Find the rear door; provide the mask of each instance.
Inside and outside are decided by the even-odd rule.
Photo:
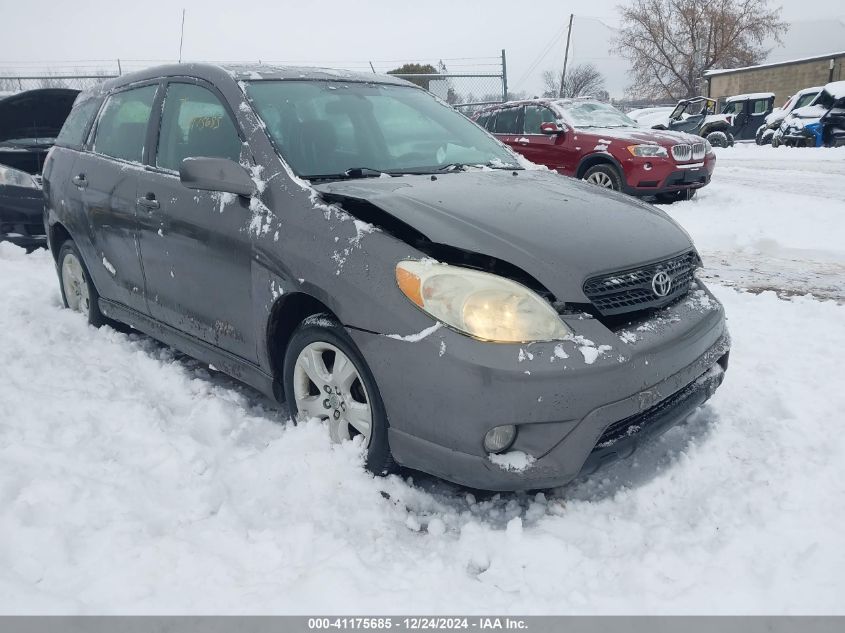
[[[505,106],[496,113],[495,120],[491,122],[493,127],[492,131],[499,139],[517,151],[520,150],[519,139],[522,135],[522,106]]]
[[[88,224],[91,239],[78,244],[101,297],[113,300],[145,313],[144,280],[138,252],[136,209],[138,176],[143,169],[147,130],[158,84],[154,82],[116,92],[107,98],[96,122],[91,149],[80,153],[74,164],[71,179],[79,195]]]
[[[209,85],[198,80],[180,79],[167,82],[162,101],[155,109],[160,115],[147,170],[139,175],[138,204],[140,250],[146,278],[146,291],[151,313],[159,321],[246,359],[255,360],[256,353],[251,294],[251,249],[249,200],[232,194],[191,190],[181,184],[178,171],[182,160],[189,157],[214,157],[248,162],[250,158],[232,114],[222,96]]]

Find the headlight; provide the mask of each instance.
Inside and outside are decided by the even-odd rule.
[[[396,265],[397,283],[405,296],[429,315],[455,329],[481,340],[499,342],[521,342],[559,340],[571,334],[551,305],[527,287],[497,275],[466,268],[433,262],[405,260]]]
[[[13,186],[36,189],[39,188],[33,176],[23,171],[0,165],[0,185]]]
[[[668,153],[665,147],[657,145],[634,145],[626,147],[632,155],[639,157],[668,157]]]

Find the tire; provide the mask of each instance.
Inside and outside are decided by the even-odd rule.
[[[767,129],[765,125],[759,127],[755,135],[755,143],[758,145],[764,145],[768,143],[764,138],[764,134]]]
[[[618,191],[622,191],[622,179],[618,171],[614,166],[607,164],[601,164],[592,167],[587,170],[582,177],[582,179],[602,188]]]
[[[781,142],[779,136],[776,134],[772,136],[771,145],[774,149],[780,147],[782,143]]]
[[[715,131],[707,134],[706,139],[713,147],[725,148],[729,146],[729,142],[728,137],[724,132],[720,131]]]
[[[83,260],[73,240],[68,239],[60,246],[57,262],[57,270],[64,307],[85,315],[88,323],[96,328],[105,324],[106,320],[100,311],[98,303],[99,295],[91,280],[90,276]]]
[[[695,197],[697,191],[695,188],[666,193],[656,194],[655,199],[660,203],[669,204],[680,201],[689,200]]]
[[[291,337],[284,357],[283,378],[285,397],[294,422],[316,417],[328,423],[332,441],[340,442],[362,434],[367,446],[366,468],[378,476],[395,472],[397,467],[389,448],[387,415],[374,377],[366,362],[345,330],[330,314],[318,314],[306,318],[297,328]],[[352,364],[337,368],[338,353]],[[369,436],[362,430],[369,412]]]
[[[728,145],[729,147],[733,147],[735,144],[735,139],[734,135],[729,132],[726,134]]]

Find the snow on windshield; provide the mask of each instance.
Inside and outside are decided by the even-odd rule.
[[[609,104],[594,102],[558,102],[558,106],[562,109],[565,116],[574,127],[637,127],[637,123]]]

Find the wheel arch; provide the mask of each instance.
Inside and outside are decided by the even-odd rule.
[[[48,240],[51,253],[55,262],[58,262],[58,257],[61,246],[65,241],[74,239],[63,223],[55,222],[49,227]]]
[[[597,165],[604,164],[610,164],[618,170],[623,186],[626,182],[625,173],[620,162],[609,153],[601,152],[596,152],[583,157],[579,163],[576,172],[576,178],[582,179],[587,170]]]
[[[280,402],[285,400],[283,385],[283,372],[285,355],[293,332],[304,319],[315,314],[326,313],[338,318],[333,310],[320,300],[309,294],[302,292],[284,293],[273,303],[267,322],[266,337],[267,353],[273,378],[273,389],[276,399]]]

